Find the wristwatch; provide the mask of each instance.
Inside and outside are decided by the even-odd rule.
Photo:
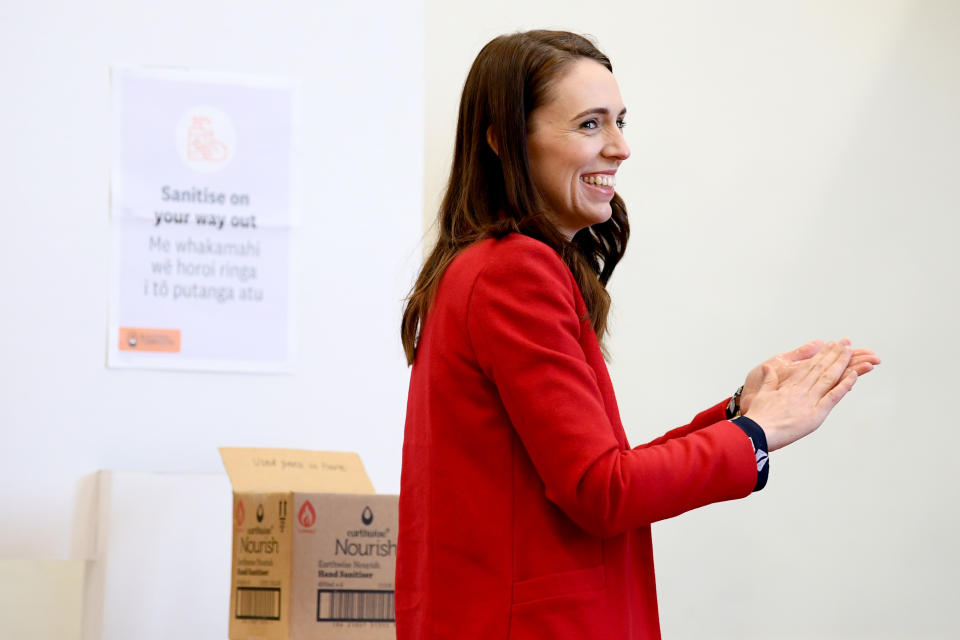
[[[741,415],[740,406],[740,400],[743,390],[742,384],[733,395],[728,403],[726,410],[726,419],[731,420]]]

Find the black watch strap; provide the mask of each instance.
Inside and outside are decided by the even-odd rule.
[[[754,492],[763,489],[767,482],[769,473],[769,461],[768,448],[765,433],[759,425],[748,417],[741,416],[732,420],[733,424],[737,425],[746,434],[754,448],[757,467],[757,479]]]
[[[736,391],[730,399],[726,408],[726,419],[731,420],[741,415],[740,407],[740,400],[743,390],[742,384]]]

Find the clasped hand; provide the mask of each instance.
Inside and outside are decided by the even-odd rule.
[[[747,376],[741,398],[741,413],[755,421],[765,432],[769,452],[781,448],[815,431],[824,421],[832,409],[852,388],[859,377],[880,364],[880,359],[870,349],[852,349],[849,338],[836,342],[825,343],[817,340],[785,353],[777,355],[754,368]]]

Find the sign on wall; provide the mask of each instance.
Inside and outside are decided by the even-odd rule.
[[[114,367],[251,371],[288,371],[292,360],[291,233],[295,214],[292,141],[294,136],[295,90],[290,81],[172,70],[113,68],[112,79],[114,125],[111,206],[113,237],[112,287],[107,365]]]

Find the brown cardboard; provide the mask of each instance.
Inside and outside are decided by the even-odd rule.
[[[393,601],[397,521],[397,496],[375,494],[358,455],[351,453],[266,449],[220,448],[220,452],[234,488],[233,531],[229,636],[231,640],[384,640],[395,637]]]

